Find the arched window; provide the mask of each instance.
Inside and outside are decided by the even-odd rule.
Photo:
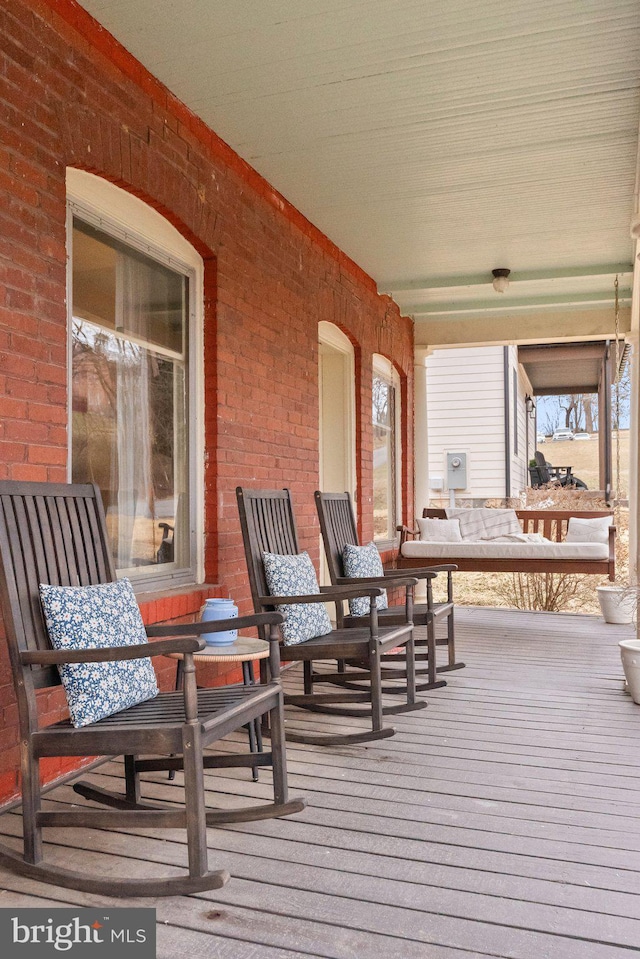
[[[355,457],[355,392],[354,349],[348,337],[335,325],[326,321],[321,321],[318,326],[319,338],[319,400],[320,422],[320,487],[325,492],[350,492],[355,499],[356,474]]]
[[[146,589],[197,581],[201,550],[195,530],[202,529],[202,437],[194,428],[201,387],[203,263],[199,255],[165,219],[141,201],[97,176],[70,169],[68,173],[69,344],[71,380],[70,441],[70,476],[73,482],[95,482],[101,488],[116,567]]]
[[[396,527],[400,521],[402,512],[401,505],[400,383],[399,376],[391,363],[383,356],[374,353],[373,363],[372,406],[373,440],[373,492],[374,514],[374,539],[382,542],[394,541],[397,536]]]

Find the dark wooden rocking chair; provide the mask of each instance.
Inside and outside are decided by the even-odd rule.
[[[270,818],[300,811],[305,806],[301,800],[288,801],[277,625],[284,620],[278,613],[210,623],[149,627],[148,635],[181,637],[146,644],[95,649],[55,650],[50,643],[39,597],[39,584],[82,586],[114,582],[116,578],[108,542],[100,493],[96,486],[5,482],[0,484],[0,592],[19,713],[22,779],[24,854],[0,845],[0,865],[33,879],[87,892],[115,896],[157,896],[186,894],[220,887],[229,879],[226,871],[208,871],[206,826]],[[37,713],[36,690],[60,685],[57,664],[143,659],[174,652],[184,654],[184,692],[168,692],[85,726],[75,727],[67,720],[40,729]],[[44,826],[109,829],[128,828],[186,828],[189,876],[134,879],[86,875],[43,863],[42,830]],[[198,632],[251,626],[270,632],[270,681],[267,685],[196,689],[193,653],[205,647]],[[62,811],[42,810],[39,763],[42,757],[81,756],[125,756],[125,781],[122,795],[79,782],[73,788],[84,798],[112,807],[108,811],[84,806]],[[273,765],[274,803],[233,810],[208,810],[205,805],[203,768],[219,766],[248,766]],[[203,748],[268,712],[272,747],[271,753],[217,757],[203,754]],[[166,806],[141,801],[139,772],[184,769],[184,807]]]
[[[414,627],[423,629],[415,635],[416,663],[426,660],[426,667],[416,667],[416,675],[427,675],[427,682],[416,686],[418,692],[445,686],[445,681],[438,681],[436,674],[464,667],[464,663],[456,662],[452,573],[457,568],[448,564],[418,569],[385,570],[383,585],[392,589],[395,580],[406,575],[426,580],[427,602],[414,605],[413,612]],[[359,545],[356,521],[349,493],[324,493],[316,490],[315,499],[329,572],[332,584],[344,586],[366,581],[372,583],[380,581],[349,578],[344,575],[343,556],[345,544]],[[401,623],[405,614],[404,605],[394,605],[378,613],[380,624],[384,626]],[[442,603],[433,603],[432,582],[438,572],[447,572],[447,600]],[[344,614],[340,609],[338,625],[348,627],[360,626],[360,618]],[[441,666],[436,666],[436,645],[447,645],[448,663]],[[383,678],[403,678],[406,671],[384,665]],[[446,620],[447,636],[436,640],[436,624]],[[384,664],[405,659],[402,654],[392,653],[384,656]],[[397,687],[384,687],[384,692],[398,692]]]
[[[302,661],[304,665],[304,693],[300,695],[285,695],[285,703],[318,712],[334,715],[371,718],[372,728],[366,732],[340,735],[308,735],[287,730],[287,740],[318,745],[340,745],[361,743],[393,736],[395,729],[383,726],[383,716],[421,709],[428,705],[415,699],[415,673],[412,610],[412,597],[416,579],[403,577],[397,583],[407,589],[407,609],[401,623],[379,628],[376,604],[372,601],[370,614],[357,629],[336,628],[329,634],[283,648],[283,658],[289,661]],[[263,562],[263,552],[292,555],[300,553],[290,490],[256,490],[237,487],[237,496],[251,591],[256,612],[273,609],[275,605],[323,602],[334,602],[339,605],[350,597],[365,596],[372,600],[381,594],[380,586],[338,587],[320,587],[320,593],[309,596],[274,596],[269,594]],[[406,703],[383,707],[380,655],[400,646],[406,647]],[[362,663],[365,671],[357,674],[359,679],[367,682],[368,687],[354,692],[346,691],[323,693],[313,692],[317,683],[340,683],[350,675],[341,671],[328,673],[314,671],[313,660],[354,661]],[[369,703],[368,710],[339,704]]]

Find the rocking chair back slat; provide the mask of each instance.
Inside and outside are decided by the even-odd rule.
[[[2,566],[6,571],[3,580],[2,587],[9,597],[13,615],[10,622],[6,623],[7,636],[13,664],[23,672],[24,688],[55,685],[60,683],[58,671],[55,667],[43,667],[23,670],[17,665],[19,661],[18,651],[48,648],[48,639],[42,614],[37,586],[40,580],[39,574],[42,569],[42,540],[37,531],[32,530],[34,515],[33,502],[1,496],[2,510],[0,514],[0,553],[3,559]]]
[[[82,530],[79,513],[79,505],[71,503],[68,510],[70,532],[71,538],[75,546],[75,562],[72,566],[78,578],[79,584],[91,582],[90,569],[85,554]]]
[[[316,491],[315,496],[320,524],[331,581],[335,583],[339,578],[344,577],[343,551],[346,544],[359,545],[359,541],[349,493],[323,493]]]
[[[251,490],[238,487],[237,491],[246,557],[252,596],[255,602],[258,597],[268,595],[262,553],[267,552],[285,555],[292,555],[300,552],[289,490]]]
[[[42,496],[35,496],[25,500],[28,524],[33,541],[37,575],[39,582],[46,582],[50,579],[58,579],[58,567],[53,552],[52,532]]]
[[[13,483],[0,483],[0,586],[12,612],[7,628],[9,646],[14,650],[13,667],[18,668],[18,651],[51,649],[43,617],[39,594],[39,584],[68,585],[89,585],[115,580],[115,572],[102,518],[102,506],[99,490],[94,485],[74,486],[74,496],[64,495],[61,489],[49,484],[21,484],[18,496]],[[60,685],[58,668],[49,666],[30,666],[23,669],[25,683],[33,688]]]

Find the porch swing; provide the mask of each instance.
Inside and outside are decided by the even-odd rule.
[[[459,534],[455,542],[420,539],[421,531],[401,527],[397,568],[402,569],[434,566],[445,563],[456,565],[460,572],[502,572],[577,573],[607,576],[612,583],[615,579],[615,541],[616,529],[613,524],[614,510],[505,510],[483,509],[464,512],[509,513],[520,531],[515,541],[466,540]],[[424,508],[422,520],[451,521],[444,509]],[[600,537],[600,542],[576,539],[575,530],[588,529],[580,523],[592,523],[592,532]],[[540,534],[535,542],[525,540],[527,534]]]
[[[455,564],[461,572],[575,573],[605,576],[615,582],[615,541],[616,531],[614,509],[598,510],[546,509],[498,510],[484,508],[480,509],[449,510],[426,507],[414,530],[399,526],[400,538],[397,565],[399,569],[427,567],[445,563]],[[616,509],[619,508],[620,458],[619,424],[620,418],[620,368],[622,357],[620,346],[618,279],[616,275],[614,286],[615,310],[615,396],[617,471]],[[498,535],[489,535],[491,527],[498,528]],[[446,521],[447,526],[438,527],[437,521]],[[463,529],[456,528],[456,520],[462,523]],[[607,485],[607,501],[610,492],[610,481]],[[479,536],[469,533],[479,529]]]

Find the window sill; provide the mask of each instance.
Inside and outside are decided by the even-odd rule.
[[[199,612],[206,598],[222,597],[227,594],[220,586],[213,584],[193,584],[186,586],[138,593],[136,596],[145,626],[175,619]]]

